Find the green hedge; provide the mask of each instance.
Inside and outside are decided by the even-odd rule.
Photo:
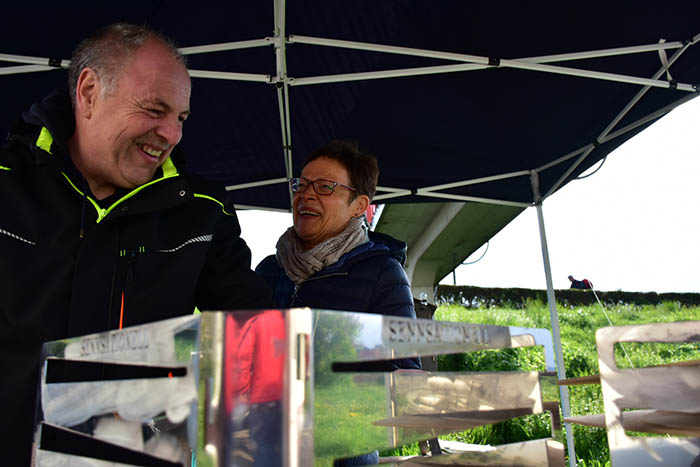
[[[546,291],[537,289],[513,288],[486,288],[470,286],[461,286],[439,285],[437,289],[436,300],[438,304],[449,303],[458,304],[468,308],[493,307],[523,308],[530,301],[536,301],[547,302]],[[657,305],[667,302],[673,302],[683,306],[700,306],[700,293],[660,293],[652,292],[596,291],[597,296],[606,306],[621,305]],[[583,306],[597,303],[594,294],[589,290],[563,289],[554,291],[557,302],[566,306]]]

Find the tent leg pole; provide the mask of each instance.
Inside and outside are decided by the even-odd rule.
[[[558,379],[562,380],[566,378],[558,316],[552,278],[546,235],[543,213],[541,196],[539,190],[539,181],[537,172],[533,171],[531,174],[531,180],[537,213],[541,245],[547,288],[547,298],[549,307],[552,332],[556,356],[557,372]],[[565,423],[567,446],[569,457],[569,467],[576,467],[576,458],[574,444],[572,427],[570,423]],[[566,386],[560,386],[560,393],[563,417],[570,417],[570,407],[568,389]]]
[[[562,349],[558,317],[551,273],[548,250],[541,202],[536,205],[538,217],[539,228],[543,259],[547,286],[547,298],[549,306],[551,324],[556,356],[557,370],[558,379],[566,379]],[[570,467],[575,467],[576,461],[572,428],[570,423],[565,423],[565,427]],[[560,386],[560,393],[563,417],[570,417],[570,408],[568,390],[567,386]]]

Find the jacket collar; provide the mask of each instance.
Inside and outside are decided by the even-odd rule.
[[[312,277],[341,272],[348,267],[367,258],[375,256],[390,256],[397,260],[403,266],[406,259],[406,244],[403,242],[385,234],[374,232],[369,232],[369,241],[361,245],[340,257],[338,261],[315,274]]]

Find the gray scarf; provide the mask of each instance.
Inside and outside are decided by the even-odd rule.
[[[368,234],[362,218],[353,218],[339,235],[328,239],[308,250],[304,251],[302,242],[292,226],[281,236],[276,245],[277,249],[276,257],[286,274],[295,284],[299,284],[318,271],[337,262],[341,256],[368,241]]]

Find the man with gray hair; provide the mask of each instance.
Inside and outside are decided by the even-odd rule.
[[[240,236],[240,229],[233,207],[222,203],[223,191],[214,190],[206,183],[183,172],[182,156],[177,149],[189,111],[191,82],[184,60],[172,42],[146,27],[121,23],[110,25],[83,41],[73,53],[69,75],[70,95],[57,91],[25,112],[0,150],[0,363],[0,439],[5,447],[0,452],[5,465],[29,465],[35,417],[41,346],[46,341],[125,327],[192,313],[194,309],[260,309],[270,304],[268,289],[250,269],[250,251]]]

